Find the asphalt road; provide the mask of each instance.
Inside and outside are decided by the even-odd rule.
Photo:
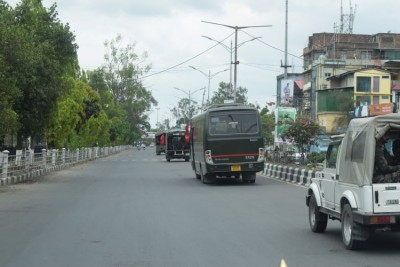
[[[49,174],[32,183],[0,188],[0,267],[91,266],[244,266],[277,266],[283,257],[289,266],[400,266],[400,234],[388,233],[376,234],[366,248],[360,251],[347,251],[342,244],[339,222],[329,221],[326,234],[314,234],[309,229],[304,187],[258,176],[255,184],[243,184],[233,181],[220,181],[214,184],[204,185],[195,178],[189,163],[182,161],[165,162],[164,155],[156,156],[152,147],[144,151],[128,150],[118,154]]]

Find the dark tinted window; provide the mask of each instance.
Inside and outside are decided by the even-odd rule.
[[[230,135],[235,134],[254,134],[259,132],[259,127],[257,119],[256,113],[225,114],[219,113],[211,113],[210,116],[209,130],[211,135],[228,134]]]

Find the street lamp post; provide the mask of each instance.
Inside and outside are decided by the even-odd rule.
[[[210,82],[212,78],[221,73],[230,70],[228,69],[222,70],[215,73],[211,75],[211,71],[209,70],[208,74],[207,74],[201,70],[198,69],[193,66],[188,66],[191,68],[198,71],[203,74],[207,79],[208,77],[208,86],[207,99],[207,103],[209,103],[210,99],[209,101],[210,87]]]
[[[230,43],[230,48],[226,45],[223,43],[212,38],[208,36],[202,35],[202,37],[206,38],[219,44],[227,50],[230,54],[230,88],[229,88],[232,92],[232,64],[234,64],[233,59],[232,61],[233,52],[232,43],[232,39]],[[260,37],[255,37],[253,38],[248,40],[241,43],[237,45],[237,48],[248,42],[256,40],[262,38]]]
[[[262,27],[270,27],[273,25],[268,25],[248,26],[235,26],[227,25],[213,22],[205,21],[201,21],[205,23],[213,24],[230,28],[235,30],[235,51],[234,49],[235,54],[235,58],[233,63],[234,65],[234,103],[236,103],[236,98],[237,98],[236,94],[237,80],[237,64],[239,63],[237,60],[237,50],[238,46],[237,42],[238,36],[238,30],[241,29],[249,28]]]
[[[189,106],[188,115],[190,120],[192,116],[191,112],[192,114],[191,107],[191,95],[201,90],[203,90],[206,88],[204,87],[200,88],[193,91],[193,92],[190,90],[186,91],[176,87],[173,88],[177,90],[178,90],[186,94],[187,95],[188,95],[189,102]]]
[[[160,108],[158,107],[156,108],[157,112],[157,118],[156,127],[158,133],[159,125],[158,116],[158,112]]]

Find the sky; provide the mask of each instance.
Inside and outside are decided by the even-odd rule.
[[[143,85],[151,92],[159,104],[149,112],[150,122],[153,128],[166,119],[173,119],[170,109],[176,106],[180,99],[187,98],[190,93],[192,99],[200,103],[216,91],[220,82],[233,82],[233,66],[230,78],[231,41],[235,45],[235,32],[233,28],[202,22],[206,21],[235,27],[254,26],[269,26],[267,27],[250,27],[237,31],[238,44],[237,55],[237,85],[248,89],[247,101],[264,107],[267,102],[276,101],[276,77],[284,73],[280,63],[284,63],[286,0],[155,0],[151,1],[135,0],[41,0],[44,6],[49,7],[56,2],[61,23],[68,23],[76,38],[80,67],[85,70],[93,70],[104,64],[105,42],[114,39],[120,33],[124,44],[135,44],[135,52],[139,55],[146,52],[148,56],[146,62],[153,67],[142,80]],[[287,72],[302,73],[302,53],[313,33],[334,32],[334,26],[340,24],[341,2],[344,14],[350,14],[350,3],[355,13],[353,34],[372,34],[388,32],[399,33],[400,18],[396,10],[400,10],[400,1],[390,0],[288,0],[288,65],[292,66]],[[19,1],[10,0],[6,2],[13,6]]]

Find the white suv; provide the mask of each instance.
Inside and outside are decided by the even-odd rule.
[[[394,177],[396,182],[373,183],[375,158],[375,144],[385,133],[390,133],[393,138],[400,138],[400,114],[389,114],[366,118],[353,119],[344,135],[333,138],[328,148],[323,170],[316,173],[316,177],[311,179],[306,198],[306,203],[309,208],[309,222],[312,232],[322,233],[326,230],[328,219],[341,221],[342,240],[347,249],[359,249],[375,230],[383,230],[400,231],[400,188],[399,177]]]

